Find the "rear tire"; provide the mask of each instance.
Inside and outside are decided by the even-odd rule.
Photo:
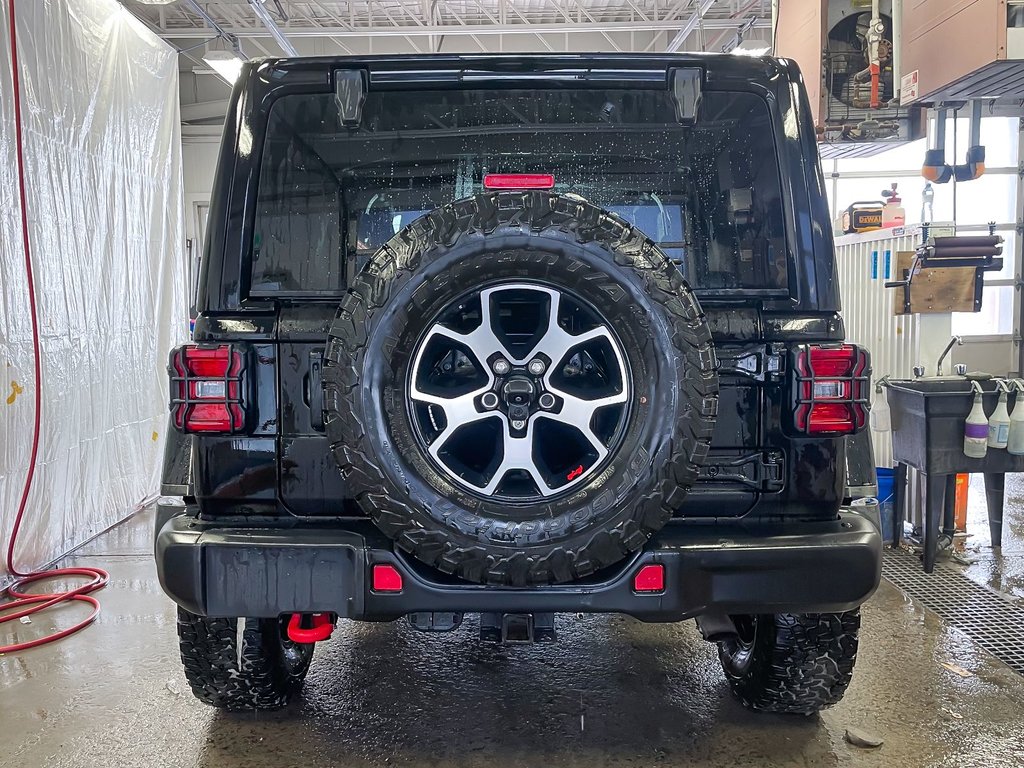
[[[842,613],[804,614],[775,614],[733,617],[739,631],[739,638],[719,643],[719,654],[725,675],[735,696],[749,709],[764,712],[811,715],[841,700],[850,682],[857,655],[860,611],[856,609]]]
[[[313,651],[313,644],[299,644],[289,641],[284,634],[285,621],[281,619],[247,619],[207,618],[179,609],[177,623],[180,651],[186,677],[195,696],[201,701],[212,706],[233,711],[269,710],[282,708],[301,687],[308,670]],[[240,635],[238,622],[243,622]]]
[[[644,234],[621,219],[577,197],[534,191],[480,194],[437,209],[404,228],[371,258],[342,302],[329,335],[324,368],[326,431],[349,492],[378,528],[421,562],[472,582],[516,586],[571,582],[617,563],[639,549],[671,519],[696,479],[708,452],[717,412],[718,380],[711,330],[696,298],[673,263]],[[497,356],[513,360],[503,372],[492,368],[494,355],[476,349],[475,336],[498,336],[482,293],[559,293],[585,317],[591,313],[613,341],[623,378],[620,425],[591,458],[546,467],[559,483],[512,499],[500,494],[501,468],[514,474],[529,464],[537,481],[539,445],[570,445],[563,432],[532,444],[532,426],[552,421],[532,400],[527,418],[503,414],[496,393],[527,374],[526,359],[544,353],[549,335],[584,339],[588,333],[557,330],[573,318],[559,314],[563,299],[537,311],[547,328],[514,355],[506,345]],[[431,423],[437,442],[430,442],[418,408],[426,401],[417,383],[427,341],[454,310],[468,315],[449,322],[443,337],[460,339],[461,352],[481,379],[447,400],[431,394],[444,420]],[[485,450],[486,440],[471,441],[461,472],[445,463],[442,449],[453,444],[447,418],[455,425],[482,425],[490,408],[502,451]],[[577,341],[558,351],[529,389],[566,396],[565,386],[553,387],[553,376],[569,376],[568,350],[581,350]],[[572,425],[575,437],[591,434],[598,418],[592,416]],[[530,424],[521,443],[501,424]],[[485,407],[482,399],[453,408],[457,401],[481,397],[487,388],[495,403]],[[497,475],[474,483],[469,478],[492,471]],[[531,338],[516,322],[518,336]],[[506,455],[521,463],[505,465]]]

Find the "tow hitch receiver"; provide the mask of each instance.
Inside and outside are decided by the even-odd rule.
[[[331,614],[325,613],[300,614],[296,613],[291,615],[287,627],[287,636],[292,642],[305,644],[318,642],[329,638],[333,632],[334,624]]]
[[[528,644],[536,642],[553,642],[557,639],[554,627],[554,613],[482,613],[480,619],[480,641],[508,644]]]

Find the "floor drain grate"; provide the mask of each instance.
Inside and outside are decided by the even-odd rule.
[[[957,627],[980,646],[1005,663],[1018,673],[1024,675],[1024,608],[996,592],[979,585],[954,569],[938,563],[932,574],[926,574],[918,557],[903,550],[887,549],[883,559],[883,576],[889,581],[953,626]]]

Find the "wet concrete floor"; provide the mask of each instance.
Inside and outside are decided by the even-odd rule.
[[[861,652],[854,681],[843,703],[813,718],[757,715],[744,710],[730,696],[712,648],[700,639],[692,623],[658,626],[619,617],[560,618],[558,644],[504,649],[479,644],[474,620],[449,635],[425,636],[403,625],[342,624],[328,645],[318,648],[304,692],[289,710],[268,715],[229,715],[207,708],[191,697],[177,658],[173,606],[159,590],[150,553],[150,515],[142,515],[89,545],[73,561],[108,567],[113,579],[100,594],[104,612],[97,624],[59,644],[0,659],[0,766],[76,766],[393,766],[720,766],[1024,766],[1024,680],[886,583],[865,607]],[[22,638],[51,624],[65,626],[86,608],[71,606],[16,630]],[[846,727],[861,728],[886,740],[878,750],[862,750],[843,742]],[[963,669],[967,677],[941,666],[945,662]]]
[[[1005,487],[1004,514],[1001,550],[992,550],[988,521],[983,479],[981,475],[972,475],[968,496],[967,538],[963,540],[962,552],[963,558],[969,564],[961,567],[965,575],[979,583],[991,587],[1024,604],[1024,474],[1007,474]]]

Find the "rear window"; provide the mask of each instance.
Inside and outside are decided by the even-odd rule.
[[[556,192],[577,194],[620,215],[658,242],[695,288],[785,290],[788,283],[783,204],[773,131],[766,101],[751,93],[706,92],[696,126],[678,125],[669,93],[664,89],[370,91],[358,130],[341,126],[333,95],[288,95],[277,100],[271,110],[261,164],[251,259],[253,295],[336,294],[377,248],[407,224],[434,208],[481,191],[487,173],[553,173]]]

